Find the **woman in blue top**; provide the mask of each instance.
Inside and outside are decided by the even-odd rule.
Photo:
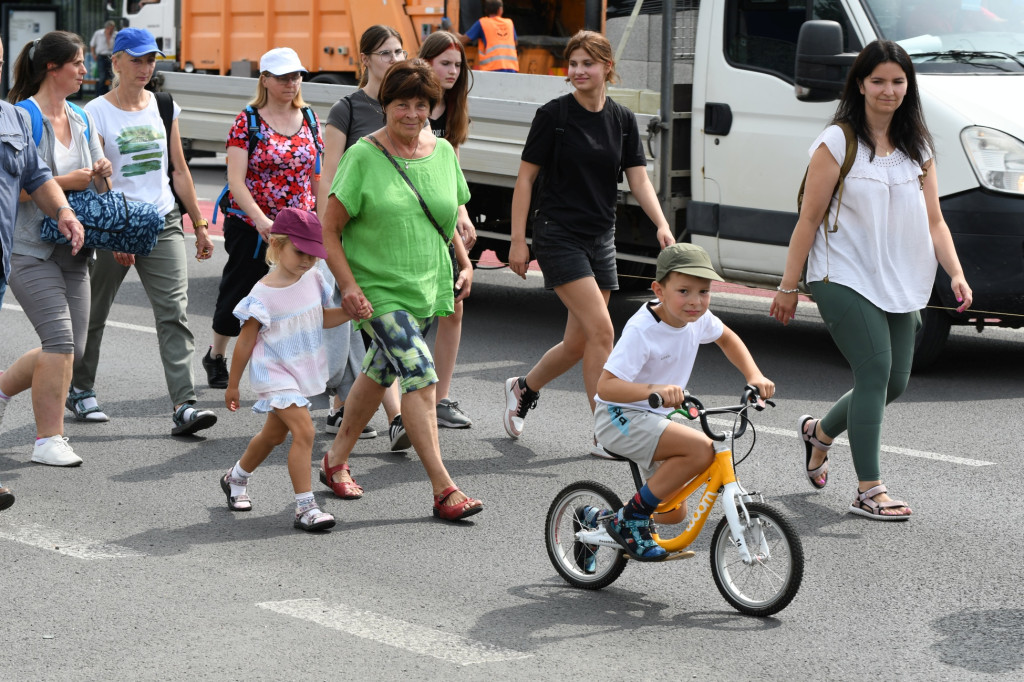
[[[77,466],[83,462],[64,438],[63,417],[73,363],[84,351],[90,306],[89,261],[92,249],[83,249],[75,254],[72,246],[44,242],[39,235],[44,214],[23,191],[17,215],[11,261],[12,268],[11,287],[40,338],[41,346],[24,353],[0,378],[0,400],[31,388],[37,432],[31,461],[56,466]],[[66,98],[79,90],[86,72],[84,64],[84,44],[76,34],[57,30],[25,45],[15,63],[15,81],[8,98],[12,102],[21,102],[21,115],[31,123],[30,108],[41,114],[42,128],[37,150],[41,160],[51,168],[55,180],[64,191],[82,191],[94,186],[104,192],[113,167],[105,157],[97,135],[85,132],[91,127],[88,114],[67,102]]]

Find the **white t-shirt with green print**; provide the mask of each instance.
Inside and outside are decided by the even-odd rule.
[[[98,98],[91,101],[85,107],[92,117],[94,126],[91,134],[102,136],[104,153],[113,165],[112,185],[114,189],[122,191],[128,199],[155,204],[161,216],[170,213],[175,204],[167,174],[168,156],[166,135],[155,98],[152,94],[147,92],[149,102],[146,108],[140,111],[123,111],[104,98]],[[180,107],[174,103],[174,119],[180,114]]]

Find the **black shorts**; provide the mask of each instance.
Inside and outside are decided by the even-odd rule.
[[[544,288],[550,289],[587,277],[594,277],[601,290],[618,290],[614,227],[597,237],[584,236],[570,232],[560,225],[541,216],[537,216],[533,223],[533,251],[544,277]]]
[[[212,329],[215,333],[230,337],[238,337],[242,323],[233,315],[233,310],[242,299],[249,294],[257,282],[268,273],[269,267],[265,260],[267,245],[260,238],[256,229],[235,216],[229,215],[225,217],[224,228],[225,250],[228,256],[221,278],[213,319]]]

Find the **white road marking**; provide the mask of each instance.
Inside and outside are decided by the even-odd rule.
[[[466,373],[525,366],[525,362],[510,360],[503,360],[501,361],[471,363],[460,363],[456,365],[455,372],[457,374]]]
[[[98,560],[142,557],[146,554],[119,545],[99,542],[77,535],[66,535],[60,531],[36,524],[24,524],[17,526],[0,526],[0,538],[84,560]]]
[[[964,458],[948,455],[893,446],[881,445],[881,451],[890,453],[928,459],[961,465],[977,467],[996,465],[994,462]],[[756,429],[773,435],[786,436],[798,439],[799,436],[794,429],[786,429],[757,425]],[[709,423],[721,426],[733,427],[734,421],[730,419],[708,418]],[[850,442],[844,438],[835,438],[834,442],[841,445],[848,446]]]
[[[529,654],[479,642],[467,638],[371,612],[354,609],[342,604],[327,604],[318,599],[299,599],[285,601],[256,603],[257,607],[285,615],[305,620],[352,635],[421,655],[429,656],[461,666],[484,663],[490,663],[530,658]]]

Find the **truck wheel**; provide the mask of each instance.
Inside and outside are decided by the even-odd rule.
[[[357,85],[358,83],[353,74],[343,73],[345,74],[327,73],[319,74],[311,78],[309,82],[313,83],[317,83],[337,85]]]
[[[914,357],[912,367],[913,371],[920,371],[932,366],[941,354],[949,334],[952,320],[945,311],[929,307],[927,307],[921,311],[922,325],[916,336]]]

